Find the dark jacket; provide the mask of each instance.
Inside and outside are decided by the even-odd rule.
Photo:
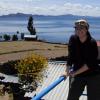
[[[77,37],[79,36],[73,35],[72,35],[69,41],[68,50],[69,54],[68,52],[68,60],[67,64],[68,66],[72,66],[72,63],[74,67],[73,68],[74,71],[78,70],[80,68],[85,64],[89,67],[89,70],[78,75],[78,76],[82,76],[97,75],[95,74],[99,73],[99,67],[97,62],[98,50],[97,44],[95,40],[89,35],[87,39],[84,43],[80,42],[79,38]]]

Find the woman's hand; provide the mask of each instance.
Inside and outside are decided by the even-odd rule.
[[[65,79],[69,76],[69,72],[65,71],[61,76],[65,77]]]
[[[70,75],[71,77],[75,77],[76,73],[75,72],[71,72]]]
[[[81,68],[74,72],[70,72],[70,76],[72,77],[76,77],[75,76],[84,72],[90,69],[88,67],[85,63]]]

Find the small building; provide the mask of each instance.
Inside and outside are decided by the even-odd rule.
[[[31,41],[37,40],[37,35],[24,35],[24,40]]]

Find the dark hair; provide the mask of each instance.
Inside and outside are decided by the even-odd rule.
[[[87,31],[87,35],[90,39],[91,37],[91,35],[89,31]]]

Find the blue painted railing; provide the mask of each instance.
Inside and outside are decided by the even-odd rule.
[[[55,87],[66,78],[63,76],[60,77],[51,84],[46,88],[43,90],[38,94],[34,97],[33,96],[32,100],[41,100],[41,98],[45,95],[51,90]]]
[[[54,88],[60,83],[64,80],[66,79],[64,78],[66,77],[62,76],[60,77],[51,84],[46,88],[44,89],[34,97],[30,100],[41,100],[41,98],[45,95],[51,90]],[[83,94],[81,95],[87,96],[87,94]]]

